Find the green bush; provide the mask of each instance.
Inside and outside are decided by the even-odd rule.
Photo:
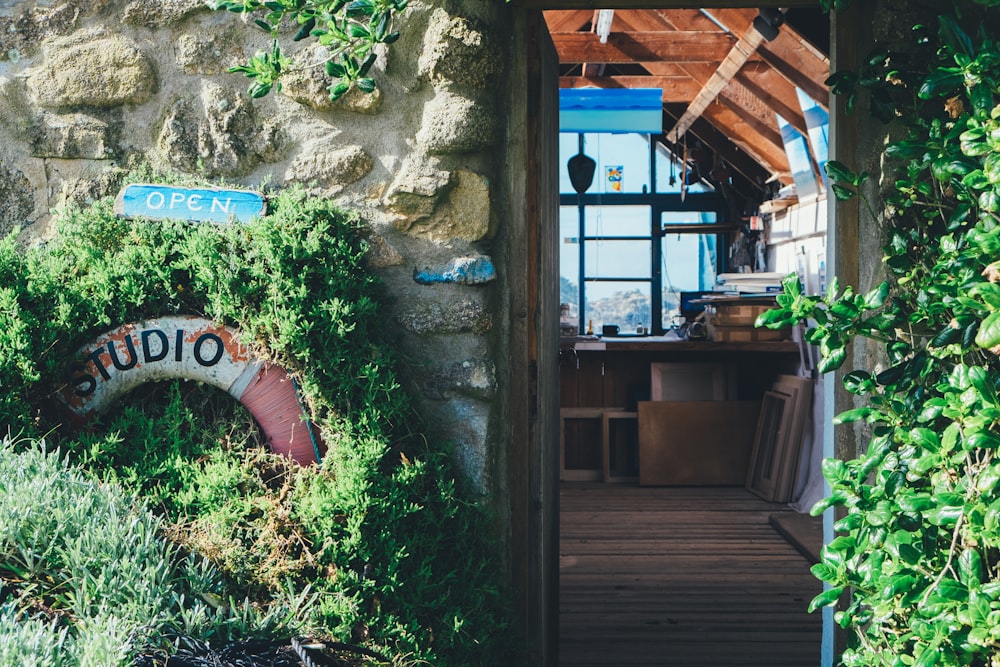
[[[885,267],[889,280],[864,294],[832,283],[825,297],[804,295],[796,277],[787,280],[777,308],[762,316],[758,323],[776,326],[798,321],[810,322],[805,337],[823,352],[822,371],[835,371],[847,361],[849,342],[863,336],[883,346],[882,364],[843,374],[843,387],[857,396],[857,407],[838,415],[835,424],[862,423],[872,438],[854,460],[828,459],[822,466],[832,494],[814,508],[814,514],[837,507],[836,538],[825,547],[813,573],[829,585],[810,607],[840,604],[834,620],[850,632],[850,644],[841,657],[844,666],[996,666],[1000,649],[1000,401],[1000,326],[1000,117],[1000,49],[993,37],[1000,26],[997,10],[957,2],[955,14],[943,13],[930,24],[916,25],[908,50],[880,49],[867,57],[863,71],[838,73],[831,77],[833,92],[853,98],[860,91],[868,97],[872,114],[896,125],[884,155],[891,171],[876,202],[868,200],[868,176],[835,161],[826,166],[834,195],[843,201],[861,196],[873,219],[886,220]]]
[[[212,606],[204,600],[221,592],[221,574],[204,559],[183,553],[161,537],[162,521],[134,502],[132,496],[117,487],[98,483],[79,470],[68,467],[64,459],[35,442],[16,448],[10,440],[0,441],[0,665],[81,665],[99,667],[125,663],[134,653],[162,633],[180,633],[195,637],[228,639],[249,633],[256,636],[286,635],[301,626],[294,614],[274,603],[266,614],[254,607]]]
[[[143,497],[165,517],[165,532],[183,548],[206,554],[223,572],[222,598],[244,599],[263,608],[273,600],[311,599],[301,626],[341,641],[362,641],[384,653],[440,665],[510,664],[515,660],[500,582],[499,555],[484,508],[458,482],[446,447],[429,443],[409,425],[412,409],[395,379],[393,347],[383,339],[379,285],[362,263],[366,248],[357,217],[293,189],[273,196],[268,216],[246,225],[198,225],[124,220],[113,216],[110,201],[58,212],[58,236],[45,246],[23,250],[10,238],[0,243],[0,419],[1,424],[37,436],[53,426],[47,398],[77,348],[119,324],[176,313],[201,315],[239,328],[258,354],[281,364],[298,378],[307,404],[330,449],[322,465],[300,468],[260,450],[249,416],[220,392],[178,383],[149,390],[81,433],[54,432],[66,454],[102,479]]]

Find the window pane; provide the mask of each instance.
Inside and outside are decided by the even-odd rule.
[[[559,246],[560,286],[560,303],[569,305],[565,318],[561,314],[561,319],[574,320],[579,316],[579,231],[578,208],[574,206],[560,206],[559,234],[560,242]]]
[[[649,206],[589,206],[585,208],[586,216],[586,236],[612,236],[651,237],[651,210]]]
[[[592,322],[594,332],[599,333],[605,324],[618,325],[622,333],[635,332],[638,325],[649,327],[651,323],[651,283],[641,282],[597,282],[587,281],[586,286],[587,306],[583,323]]]
[[[681,161],[675,158],[672,153],[661,144],[656,145],[656,193],[661,194],[679,194],[681,191],[683,172]],[[687,191],[691,193],[713,192],[714,188],[709,184],[702,181],[694,180],[689,171],[688,176],[689,183]]]
[[[585,256],[586,278],[651,278],[651,240],[618,240],[602,241],[590,240],[585,242]]]
[[[779,115],[776,114],[785,150],[792,173],[797,197],[801,201],[816,197],[818,193],[818,186],[813,168],[809,145],[806,138]]]
[[[663,321],[665,326],[669,325],[673,317],[679,315],[680,292],[712,290],[716,282],[717,252],[717,236],[713,234],[667,234],[663,237],[661,246],[663,261]]]
[[[666,226],[677,224],[714,224],[717,220],[717,216],[715,211],[665,211],[661,213],[661,225]]]
[[[590,194],[621,193],[641,193],[650,191],[649,146],[648,135],[635,133],[586,133],[584,137],[584,154],[596,161],[592,186],[586,191]],[[560,133],[560,193],[575,194],[566,163],[579,152],[579,135],[574,133]]]

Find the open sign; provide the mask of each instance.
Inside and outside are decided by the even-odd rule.
[[[264,216],[266,204],[262,194],[246,190],[207,188],[188,188],[150,184],[130,184],[119,193],[115,203],[115,214],[127,217],[142,217],[156,219],[176,219],[196,221],[225,222],[233,219],[245,223],[256,217]]]

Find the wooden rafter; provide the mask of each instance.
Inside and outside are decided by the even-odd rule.
[[[662,34],[637,32],[613,32],[606,44],[601,44],[594,34],[579,32],[566,33],[553,33],[552,37],[561,63],[576,63],[599,62],[608,63],[681,62],[719,62],[729,51],[736,40],[730,36],[722,33],[675,33],[665,40]]]
[[[751,27],[741,37],[722,61],[710,79],[705,84],[694,99],[689,103],[688,108],[671,131],[667,133],[668,139],[673,142],[677,142],[695,120],[702,115],[709,105],[713,102],[736,75],[764,39],[760,32]]]
[[[705,145],[718,154],[748,185],[762,190],[764,181],[776,176],[790,183],[790,172],[777,120],[778,115],[802,133],[808,132],[795,88],[800,88],[824,107],[829,97],[824,82],[828,75],[829,59],[787,23],[781,26],[777,38],[767,42],[752,26],[759,10],[737,6],[743,2],[713,1],[714,9],[691,9],[690,3],[636,0],[593,3],[560,0],[545,14],[562,67],[560,87],[661,88],[665,123],[678,119]],[[614,24],[606,45],[592,32],[597,9],[615,9]],[[781,7],[809,6],[794,1],[781,3]],[[672,131],[669,138],[678,139],[682,132]],[[754,6],[776,6],[761,1]]]
[[[791,28],[786,25],[781,27],[777,37],[772,41],[763,43],[758,50],[761,59],[792,84],[800,88],[824,108],[828,108],[828,99],[829,93],[824,83],[829,74],[829,58]],[[751,23],[756,14],[756,9],[708,9],[703,10],[738,35]]]

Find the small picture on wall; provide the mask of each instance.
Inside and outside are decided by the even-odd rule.
[[[618,192],[622,192],[623,182],[623,165],[606,165],[605,169],[607,184],[607,191]]]

